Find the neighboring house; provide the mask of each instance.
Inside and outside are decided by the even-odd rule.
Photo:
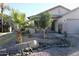
[[[61,30],[62,33],[66,32],[72,34],[79,34],[79,8],[77,8],[75,9],[70,12],[66,14],[62,17],[59,19],[58,20],[56,24],[56,30],[55,28],[56,32],[57,32],[61,31],[59,30],[59,26],[61,26],[62,29]]]
[[[53,19],[52,26],[50,27],[54,32],[56,27],[56,22],[59,21],[57,20],[67,13],[71,11],[70,10],[60,5],[58,6],[57,6],[43,12],[47,12],[51,15],[52,19],[51,17],[52,21]],[[35,16],[39,16],[40,13],[36,15],[32,15]],[[31,16],[27,18],[31,19],[29,18],[33,16]],[[41,13],[43,13],[42,11]]]

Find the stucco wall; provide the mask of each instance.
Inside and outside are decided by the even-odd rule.
[[[72,29],[74,26],[74,29],[76,25],[78,25],[79,21],[79,8],[76,9],[69,13],[65,15],[57,21],[56,26],[56,30],[58,33],[58,24],[62,23],[63,24],[63,28],[62,32],[67,31],[72,31],[73,29]],[[73,22],[72,25],[71,23],[72,26],[68,25],[70,23]],[[71,29],[68,29],[69,26]],[[76,27],[77,28],[79,26]],[[70,19],[70,22],[69,21]],[[74,20],[75,21],[73,21],[73,20]],[[75,22],[76,23],[74,23],[74,22]]]
[[[70,12],[70,11],[60,6],[56,8],[49,11],[48,12],[52,17],[57,16],[62,16],[67,13]],[[57,25],[57,24],[55,24],[55,31],[58,31],[57,28],[58,30]],[[53,18],[52,20],[54,20]],[[56,18],[56,20],[57,20],[57,19]],[[56,21],[56,23],[57,23],[57,22]]]
[[[57,15],[61,15],[61,16],[67,13],[68,11],[69,13],[69,11],[61,7],[58,7],[58,8],[51,10],[48,12],[52,15],[50,16]]]

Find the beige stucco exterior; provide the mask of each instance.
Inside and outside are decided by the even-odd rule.
[[[58,27],[57,29],[57,25],[58,19],[60,22],[59,18],[60,18],[66,14],[70,12],[70,10],[62,6],[55,6],[57,7],[50,9],[52,10],[48,10],[48,13],[51,15],[52,19],[52,20],[56,20],[55,25],[55,31],[57,31]]]
[[[61,6],[58,6],[54,8],[48,11],[48,12],[52,17],[55,16],[62,16],[70,11],[65,8]]]
[[[73,10],[72,11],[65,15],[57,21],[55,30],[56,30],[57,33],[58,31],[58,24],[60,24],[61,22],[62,26],[62,32],[63,34],[65,30],[67,33],[79,33],[79,8],[77,8]]]
[[[56,30],[53,30],[57,32],[58,28],[57,25],[60,20],[59,18],[60,18],[71,11],[71,10],[68,9],[60,5],[57,6],[45,11],[44,12],[48,12],[51,16],[52,18],[51,19],[52,21],[56,20],[54,24],[54,25],[54,29]],[[39,14],[35,15],[33,16],[39,16]],[[51,29],[51,27],[53,27],[53,26],[51,26],[48,28]],[[30,17],[29,16],[29,18],[30,18]],[[42,13],[43,13],[43,12],[42,12]]]

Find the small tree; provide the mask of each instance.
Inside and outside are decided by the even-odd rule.
[[[50,26],[51,22],[51,17],[49,13],[45,12],[43,13],[41,13],[39,19],[39,25],[42,30],[43,30],[44,34],[44,39],[46,37],[45,33],[46,35],[46,29]]]
[[[22,42],[22,41],[21,28],[22,28],[25,22],[25,14],[19,12],[13,9],[11,14],[12,16],[12,20],[14,23],[15,28],[16,32],[16,42],[18,43]]]
[[[3,15],[3,24],[4,22],[3,27],[4,29],[2,30],[6,32],[9,31],[9,26],[11,26],[9,21],[10,19],[11,18],[7,15]]]
[[[35,31],[36,33],[37,31],[37,30],[39,27],[39,18],[37,16],[33,16],[29,18],[31,19],[29,20],[34,21]]]

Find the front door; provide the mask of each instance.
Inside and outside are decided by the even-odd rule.
[[[55,25],[56,21],[55,19],[52,23],[51,30],[55,31]]]
[[[62,31],[62,24],[58,24],[58,33],[60,33],[61,35]]]

